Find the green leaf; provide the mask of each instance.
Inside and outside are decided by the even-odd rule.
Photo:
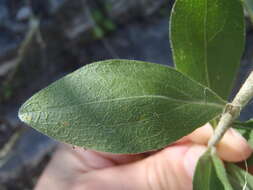
[[[101,27],[100,26],[96,26],[95,28],[94,26],[92,33],[93,31],[93,37],[97,39],[100,39],[104,37],[105,33]]]
[[[75,145],[101,151],[117,153],[136,153],[159,149],[186,135],[220,114],[224,108],[225,102],[217,96],[214,92],[190,79],[172,68],[166,66],[138,61],[122,60],[109,60],[91,64],[80,69],[54,83],[38,93],[28,100],[21,108],[19,112],[19,117],[25,122],[29,124],[36,129],[56,139]]]
[[[226,169],[228,174],[229,181],[230,181],[232,185],[235,190],[241,190],[239,189],[246,190],[253,190],[253,176],[245,171],[234,164],[230,164],[232,163],[226,165]]]
[[[228,180],[226,172],[224,166],[222,162],[215,153],[211,153],[210,151],[207,151],[199,160],[197,164],[194,176],[193,183],[193,189],[196,190],[233,190],[232,186]]]
[[[250,119],[250,120],[243,122],[239,121],[235,121],[234,123],[234,127],[240,128],[244,129],[253,130],[253,119]]]
[[[244,6],[247,11],[249,17],[252,23],[253,23],[253,0],[243,0]]]
[[[247,121],[246,122],[242,122],[238,121],[234,122],[233,127],[236,128],[239,133],[248,141],[249,145],[253,148],[253,119]]]
[[[245,33],[243,9],[240,0],[177,0],[172,11],[170,25],[171,44],[173,52],[174,62],[177,69],[204,85],[209,87],[219,95],[225,99],[227,99],[229,95],[239,66],[240,60],[244,47],[244,41]]]

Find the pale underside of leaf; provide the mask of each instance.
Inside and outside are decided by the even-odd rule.
[[[187,134],[220,114],[224,108],[225,102],[210,90],[183,75],[172,68],[160,65],[138,61],[122,60],[109,60],[91,64],[80,69],[54,83],[45,89],[37,93],[24,104],[19,112],[19,118],[41,132],[58,140],[82,147],[106,152],[121,153],[138,153],[162,148],[172,142]]]

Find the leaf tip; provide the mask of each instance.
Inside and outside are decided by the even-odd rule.
[[[19,109],[18,116],[19,118],[22,122],[26,123],[30,123],[32,119],[31,115],[28,113],[24,111],[23,106]]]

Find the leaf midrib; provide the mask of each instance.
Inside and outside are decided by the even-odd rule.
[[[170,101],[172,101],[180,103],[189,104],[202,105],[206,105],[211,107],[215,107],[222,108],[225,106],[223,104],[213,103],[209,103],[205,101],[195,101],[185,100],[177,99],[165,96],[157,95],[143,95],[141,96],[135,96],[127,97],[117,98],[105,100],[97,101],[82,103],[83,104],[78,103],[74,105],[57,106],[51,107],[47,107],[47,109],[53,109],[57,108],[57,109],[65,107],[71,107],[87,105],[93,104],[97,104],[110,102],[117,101],[121,101],[133,99],[151,98],[164,99]],[[38,111],[34,110],[30,112],[36,112]],[[37,110],[40,111],[42,110]]]
[[[208,169],[207,174],[208,178],[207,185],[208,190],[211,190],[211,186],[210,188],[211,182],[211,178],[210,180],[212,171],[212,164],[214,163],[211,163],[210,167]]]
[[[155,119],[142,119],[144,120],[140,120],[131,122],[126,122],[111,124],[112,127],[113,126],[118,126],[128,124],[134,124],[140,122],[148,121],[152,121]],[[165,112],[157,115],[160,117],[166,114],[167,115],[172,112],[176,110],[182,109],[184,107],[190,105],[188,104],[185,104],[178,106],[174,108],[168,112]],[[55,122],[53,123],[48,122],[46,123],[40,123],[40,125],[56,125],[59,123]],[[33,111],[28,113],[31,113],[29,114],[36,113],[43,113],[43,111]],[[88,125],[93,127],[96,126],[97,126],[97,124],[93,124],[95,125]],[[82,124],[82,122],[79,123]],[[72,131],[74,129],[73,127]],[[37,123],[38,123],[38,122],[34,122]],[[110,126],[110,125],[106,125],[109,126]],[[51,110],[50,112],[52,112]],[[36,120],[38,121],[38,119]]]
[[[210,82],[208,69],[207,60],[207,42],[208,44],[207,35],[207,29],[206,31],[207,23],[207,15],[208,17],[207,12],[208,12],[207,9],[207,0],[205,0],[205,9],[204,24],[204,58],[205,70],[206,74],[207,86],[210,87]]]
[[[105,100],[100,101],[96,101],[85,103],[83,104],[85,105],[97,103],[103,103],[116,101],[127,100],[133,99],[146,98],[155,98],[168,100],[181,103],[190,104],[204,104],[212,106],[212,105],[216,107],[223,107],[222,105],[214,103],[210,103],[199,101],[195,101],[183,100],[169,97],[160,95],[143,95],[141,96],[137,96],[127,97],[117,98]]]

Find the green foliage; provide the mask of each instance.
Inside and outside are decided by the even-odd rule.
[[[98,9],[97,9],[92,12],[92,16],[94,20],[94,21],[98,23],[103,22],[104,18],[104,16],[102,12]]]
[[[234,126],[235,128],[239,128],[247,130],[252,130],[253,128],[253,119],[251,119],[249,120],[244,122],[236,121],[234,122]]]
[[[106,11],[107,12],[111,12],[113,8],[113,6],[111,2],[105,1],[104,8]]]
[[[103,27],[108,31],[112,31],[116,30],[116,25],[109,19],[105,19],[103,23]]]
[[[177,0],[172,11],[170,31],[170,36],[174,59],[175,64],[177,69],[204,85],[209,87],[226,100],[230,93],[239,65],[244,46],[244,23],[243,10],[240,0]]]
[[[96,25],[93,29],[92,33],[94,38],[97,39],[101,39],[105,36],[105,32],[104,31],[101,27],[97,26]]]
[[[2,97],[1,95],[0,100],[2,98],[4,100],[8,100],[13,94],[13,88],[10,84],[6,83],[2,86],[2,92],[3,90]]]
[[[19,113],[20,118],[38,130],[56,139],[79,146],[107,152],[120,153],[135,153],[158,149],[162,148],[172,142],[179,139],[220,114],[223,110],[225,102],[218,97],[215,93],[183,75],[172,68],[160,65],[138,61],[122,60],[110,60],[94,63],[86,66],[56,82],[35,95],[22,106]]]
[[[234,164],[229,163],[229,164],[226,165],[226,169],[228,174],[228,177],[230,182],[233,186],[234,190],[252,190],[253,188],[253,176],[245,171]]]
[[[102,39],[105,35],[106,33],[111,32],[115,30],[116,30],[116,26],[114,22],[105,15],[101,10],[97,9],[96,9],[92,11],[92,17],[96,25],[95,26],[93,29],[92,33],[94,38],[97,39]]]
[[[75,145],[104,152],[121,153],[137,153],[160,149],[188,134],[198,127],[208,122],[216,124],[217,120],[224,110],[226,103],[222,98],[228,99],[239,64],[243,49],[245,35],[243,9],[240,0],[177,0],[172,11],[170,31],[174,62],[177,70],[170,67],[140,61],[122,60],[110,60],[94,63],[79,69],[50,85],[33,96],[20,109],[19,118],[41,132],[55,139]],[[194,190],[226,190],[245,189],[244,171],[232,164],[228,164],[226,169],[221,161],[211,148],[198,161],[193,182]],[[102,38],[106,31],[110,31],[115,29],[113,22],[105,18],[103,13],[94,11],[93,17],[98,26],[93,30],[96,37]],[[253,147],[253,119],[246,122],[235,122],[234,125]],[[252,189],[253,177],[248,174],[248,184],[247,189]],[[247,162],[252,162],[252,157]]]
[[[197,164],[193,182],[193,189],[196,190],[234,190],[229,182],[224,166],[222,162],[218,157],[217,155],[208,151],[200,158]]]

